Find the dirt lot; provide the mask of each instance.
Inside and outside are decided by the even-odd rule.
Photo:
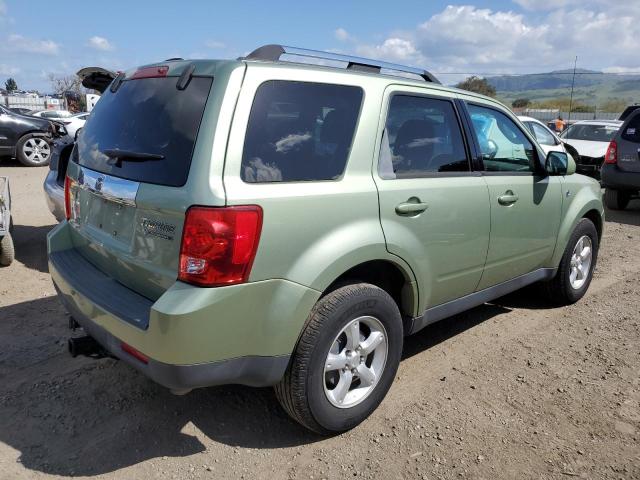
[[[627,212],[610,212],[596,276],[586,299],[571,307],[550,309],[537,299],[535,290],[520,292],[433,326],[408,339],[396,382],[381,407],[367,422],[347,434],[327,439],[306,432],[283,413],[270,389],[252,389],[234,386],[205,389],[177,398],[116,360],[71,359],[66,352],[67,316],[57,300],[47,271],[45,237],[55,221],[47,210],[41,186],[47,169],[27,169],[6,161],[0,168],[0,175],[10,174],[13,194],[17,262],[0,271],[0,478],[13,479],[81,476],[120,479],[179,478],[424,478],[569,478],[640,479],[640,201],[635,201]]]

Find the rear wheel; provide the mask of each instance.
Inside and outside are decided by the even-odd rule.
[[[402,322],[398,307],[392,298],[383,290],[370,284],[361,283],[342,287],[321,298],[312,311],[284,377],[275,388],[277,398],[289,415],[304,426],[318,433],[326,435],[351,429],[367,418],[383,400],[394,379],[401,358],[403,335]]]
[[[567,245],[555,277],[550,281],[543,284],[548,297],[556,304],[565,305],[575,303],[583,297],[589,287],[596,264],[599,247],[599,241],[597,231],[591,220],[583,218],[576,226]]]
[[[15,258],[15,254],[14,245],[11,234],[7,232],[5,235],[0,238],[0,266],[7,266],[11,264]]]
[[[32,134],[27,134],[20,138],[16,146],[16,156],[21,163],[27,166],[45,166],[49,164],[51,153],[51,148],[48,142],[43,137]]]
[[[604,198],[605,204],[609,209],[616,210],[622,210],[626,208],[629,202],[631,197],[630,192],[625,191],[606,188]]]

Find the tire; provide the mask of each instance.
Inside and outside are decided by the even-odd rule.
[[[44,166],[48,165],[51,157],[51,147],[47,141],[41,136],[34,134],[27,134],[20,138],[16,145],[16,157],[24,166]]]
[[[349,430],[364,421],[381,403],[394,380],[402,353],[403,333],[402,319],[397,305],[387,292],[371,284],[359,283],[341,287],[321,298],[311,312],[283,379],[275,387],[275,393],[281,405],[292,418],[307,428],[322,435],[329,435]],[[330,350],[340,353],[337,357],[358,363],[356,368],[331,368],[325,374],[325,363],[330,364],[328,357]],[[349,337],[342,330],[348,325],[352,325],[357,318],[359,323],[358,335],[360,339],[357,349],[349,350]],[[364,364],[358,350],[362,346],[366,348],[366,342],[374,338],[374,332],[377,339],[383,338],[373,352],[367,356]],[[363,366],[378,373],[369,387],[358,373]],[[342,406],[337,406],[339,387],[342,380],[352,388],[347,393]],[[351,397],[358,400],[350,406]],[[345,350],[340,350],[343,341]]]
[[[625,191],[606,188],[604,198],[604,202],[607,207],[612,210],[622,210],[626,208],[630,200],[630,193]]]
[[[0,238],[0,266],[9,266],[13,261],[15,257],[15,252],[14,245],[11,234],[9,232]]]
[[[597,261],[599,246],[598,234],[594,225],[589,219],[584,218],[579,221],[572,234],[566,247],[557,272],[554,278],[550,281],[543,284],[544,289],[547,296],[554,304],[561,305],[567,305],[575,303],[583,297],[589,287]],[[581,281],[572,282],[572,270],[575,264],[573,263],[574,251],[577,247],[578,242],[586,237],[588,238],[591,245],[591,260],[588,267],[588,271],[580,278],[575,279]],[[583,245],[588,244],[585,239]]]

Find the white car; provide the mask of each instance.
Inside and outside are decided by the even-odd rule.
[[[73,113],[67,110],[56,110],[48,109],[46,110],[33,110],[28,113],[28,115],[41,118],[45,118],[50,120],[54,120],[58,121],[62,119],[68,118],[73,116]]]
[[[58,121],[64,124],[68,134],[73,138],[75,138],[78,130],[82,128],[86,122],[89,115],[89,112],[82,112],[69,117],[57,120]]]
[[[578,153],[580,158],[576,158],[577,168],[578,172],[598,174],[603,163],[606,152],[610,142],[618,131],[623,122],[618,120],[587,120],[585,121],[579,121],[573,124],[560,134],[561,139],[575,148]]]
[[[579,155],[576,149],[570,145],[566,143],[553,132],[547,125],[535,118],[526,116],[517,116],[525,126],[534,136],[546,154],[547,154],[551,151],[565,152],[573,157],[577,165],[579,161]]]

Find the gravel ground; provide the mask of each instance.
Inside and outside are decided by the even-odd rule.
[[[87,477],[119,479],[263,478],[271,480],[295,478],[478,478],[491,479],[554,478],[627,479],[640,477],[640,201],[634,201],[626,212],[609,212],[596,276],[585,299],[567,308],[548,308],[531,288],[431,326],[405,342],[404,357],[395,383],[383,404],[366,423],[343,435],[325,439],[306,432],[283,413],[270,389],[255,389],[233,386],[202,389],[178,398],[115,360],[71,359],[66,352],[67,316],[57,300],[47,271],[45,237],[54,222],[46,207],[41,186],[47,169],[26,169],[12,162],[3,162],[0,175],[10,175],[13,198],[17,261],[0,271],[0,479]]]

